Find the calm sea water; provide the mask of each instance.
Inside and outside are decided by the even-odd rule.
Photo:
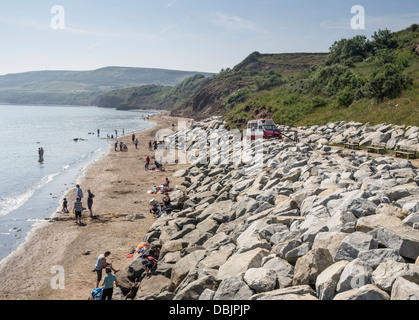
[[[115,129],[118,135],[144,130],[153,127],[152,123],[139,119],[153,112],[120,111],[109,109],[90,107],[60,106],[32,106],[0,105],[0,261],[7,256],[19,246],[25,239],[27,234],[36,222],[50,218],[61,204],[63,194],[69,189],[73,188],[76,180],[83,172],[83,168],[106,154],[112,141],[106,135],[115,135]],[[38,147],[44,148],[44,162],[38,162]],[[96,133],[99,128],[100,136]]]

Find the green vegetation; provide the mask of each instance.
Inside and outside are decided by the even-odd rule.
[[[199,74],[188,78],[175,86],[148,85],[117,90],[112,91],[102,95],[98,99],[96,104],[100,107],[116,108],[121,110],[134,109],[152,109],[165,110],[176,108],[186,101],[192,94],[208,80],[204,75]]]
[[[406,29],[398,32],[387,30],[377,30],[369,40],[364,36],[356,36],[351,39],[341,39],[332,45],[328,54],[307,64],[305,68],[295,68],[295,60],[288,56],[288,61],[279,68],[266,67],[253,74],[254,81],[249,81],[238,89],[229,93],[229,98],[224,102],[225,118],[229,127],[243,128],[247,121],[254,118],[273,118],[277,123],[291,125],[304,125],[323,124],[333,121],[351,121],[370,122],[371,124],[384,123],[419,125],[419,29],[416,24]],[[267,61],[275,58],[271,55],[264,55],[255,52],[232,70],[236,72],[235,78],[240,80],[239,73],[256,65],[262,66]]]

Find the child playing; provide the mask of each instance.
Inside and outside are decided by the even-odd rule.
[[[63,205],[62,212],[67,213],[69,213],[68,208],[68,203],[66,198],[64,198],[63,201]]]

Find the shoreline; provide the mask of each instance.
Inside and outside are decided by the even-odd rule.
[[[61,196],[60,202],[65,196],[68,200],[68,207],[71,213],[76,183],[80,184],[86,197],[88,188],[95,194],[93,213],[99,218],[90,220],[88,210],[83,211],[83,226],[79,226],[74,223],[74,215],[61,213],[61,205],[51,216],[50,220],[38,222],[33,226],[20,246],[0,263],[0,271],[6,280],[0,284],[0,300],[18,300],[22,299],[37,300],[86,300],[96,284],[95,273],[91,272],[98,255],[107,250],[112,252],[109,259],[118,270],[133,260],[126,257],[131,248],[135,248],[155,220],[148,212],[148,200],[147,190],[163,182],[167,175],[172,182],[172,186],[176,186],[176,180],[171,174],[187,165],[166,165],[166,171],[151,173],[144,171],[145,155],[154,156],[154,151],[148,151],[148,140],[152,141],[156,132],[161,129],[173,129],[172,125],[181,119],[162,113],[150,116],[148,121],[156,124],[151,128],[135,133],[140,143],[137,150],[132,143],[130,133],[117,139],[125,142],[129,148],[128,152],[114,152],[111,144],[106,154],[86,166],[74,183],[74,187],[69,189]],[[56,274],[51,272],[53,266],[60,266],[64,272],[64,289],[52,289],[52,282]],[[132,220],[126,218],[136,215],[141,218]],[[86,208],[86,200],[82,202]]]

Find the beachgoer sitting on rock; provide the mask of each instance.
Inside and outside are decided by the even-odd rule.
[[[163,199],[163,207],[166,212],[166,214],[170,214],[172,211],[171,199],[170,198],[168,194],[166,193],[165,192]]]

